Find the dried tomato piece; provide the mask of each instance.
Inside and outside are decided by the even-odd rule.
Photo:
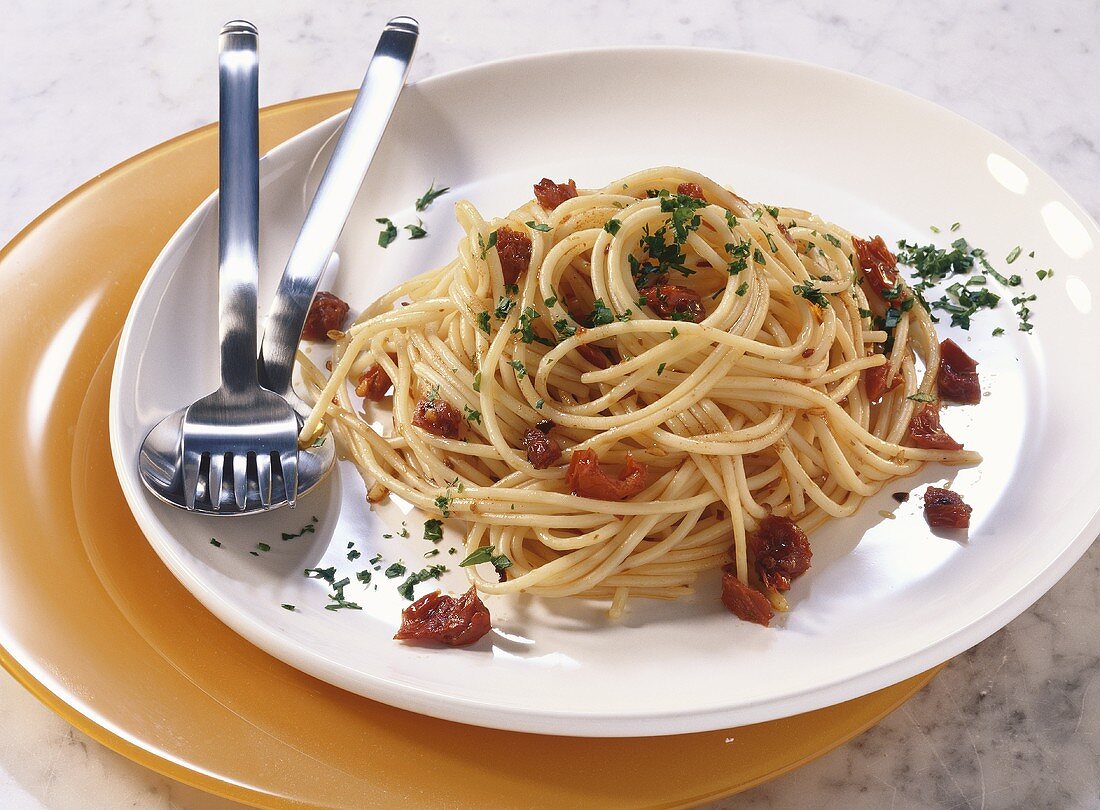
[[[863,278],[880,297],[889,302],[900,304],[910,297],[910,292],[900,284],[900,275],[897,269],[897,259],[889,250],[881,236],[876,236],[872,241],[866,241],[853,236],[853,244]]]
[[[869,401],[873,403],[879,401],[889,391],[894,389],[901,381],[901,374],[896,374],[891,384],[887,387],[887,378],[889,367],[889,362],[864,370],[864,382]]]
[[[796,244],[795,241],[791,236],[788,229],[782,224],[777,222],[776,224],[778,229],[783,237],[789,244],[793,246]]]
[[[394,638],[398,640],[418,640],[435,641],[450,646],[464,646],[479,641],[492,627],[490,613],[478,596],[475,588],[471,587],[464,595],[457,599],[437,591],[424,596],[402,611],[402,623]]]
[[[699,324],[706,316],[700,296],[694,291],[688,288],[676,285],[665,284],[645,288],[645,296],[647,305],[651,308],[663,319],[669,319],[678,314],[689,318],[677,318],[681,320],[689,319]]]
[[[748,537],[748,544],[754,558],[754,567],[765,587],[781,591],[789,590],[792,581],[810,568],[812,553],[808,537],[795,522],[788,518],[768,514],[761,522],[757,530]]]
[[[320,291],[315,296],[308,311],[301,338],[315,341],[328,340],[328,331],[342,329],[350,308],[348,304],[330,292]]]
[[[567,200],[578,196],[575,182],[571,179],[564,184],[558,184],[547,178],[544,178],[534,185],[534,193],[540,205],[546,210],[551,211]]]
[[[561,449],[556,440],[549,435],[549,430],[543,430],[540,423],[540,427],[530,428],[525,431],[523,438],[523,443],[529,461],[535,469],[543,470],[549,467],[562,456]]]
[[[528,269],[532,252],[532,243],[530,237],[525,234],[514,231],[506,227],[502,227],[497,230],[496,247],[504,278],[506,284],[515,284],[521,274]]]
[[[771,604],[765,595],[740,581],[731,566],[726,566],[723,570],[721,599],[726,608],[740,619],[769,627],[770,620],[774,614]]]
[[[611,478],[601,467],[596,453],[589,448],[573,452],[571,460],[566,476],[566,481],[572,493],[577,496],[602,500],[622,500],[637,494],[646,488],[647,470],[645,465],[638,462],[628,453],[625,464],[617,479]]]
[[[356,395],[375,402],[382,401],[392,384],[388,375],[381,365],[374,363],[360,377],[355,389]]]
[[[909,424],[909,434],[914,446],[925,449],[950,450],[960,450],[963,446],[947,434],[940,424],[939,408],[938,403],[927,403],[918,408],[914,413]]]
[[[937,379],[938,391],[943,398],[951,401],[966,404],[978,404],[981,399],[981,390],[977,370],[978,363],[952,340],[948,338],[940,344],[941,356]]]
[[[971,507],[965,503],[957,493],[947,489],[930,486],[924,493],[924,515],[929,527],[962,528],[968,528],[972,511]]]
[[[455,407],[445,400],[435,397],[429,397],[418,401],[414,411],[413,425],[435,435],[454,439],[461,438],[465,421]]]
[[[706,200],[703,191],[699,185],[695,183],[686,182],[678,185],[677,194],[686,195],[701,200]]]

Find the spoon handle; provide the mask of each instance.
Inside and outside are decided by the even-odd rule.
[[[410,17],[396,17],[386,25],[367,70],[361,87],[309,209],[278,286],[261,344],[259,362],[261,384],[279,394],[289,393],[296,351],[307,314],[321,276],[328,262],[391,116],[408,74],[419,33],[418,23]]]
[[[240,392],[256,386],[257,304],[259,197],[258,168],[258,69],[256,28],[246,21],[233,21],[223,26],[219,39],[219,148],[220,170],[219,219],[219,315],[222,386],[228,392]]]

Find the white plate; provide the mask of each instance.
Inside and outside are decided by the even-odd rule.
[[[791,715],[868,693],[942,662],[995,632],[1037,599],[1078,559],[1097,533],[1100,427],[1093,404],[1097,390],[1097,226],[1046,174],[1001,140],[937,106],[861,78],[779,59],[730,52],[646,49],[556,54],[479,66],[419,83],[406,91],[339,247],[342,269],[330,286],[358,310],[402,278],[449,259],[460,236],[449,206],[463,196],[488,215],[503,214],[531,195],[531,185],[544,175],[596,187],[639,168],[672,163],[701,170],[752,199],[806,207],[856,232],[929,241],[929,226],[963,222],[961,233],[1001,264],[1017,243],[1025,253],[1013,266],[1038,294],[1034,336],[1019,334],[1011,307],[978,316],[969,334],[943,328],[979,359],[986,397],[977,408],[949,408],[944,417],[949,431],[987,459],[975,469],[928,468],[917,478],[889,487],[851,519],[833,522],[813,535],[814,566],[791,590],[793,611],[766,629],[736,620],[719,605],[716,578],[701,579],[694,600],[677,603],[632,602],[622,622],[608,620],[604,606],[575,601],[492,598],[495,631],[472,650],[409,647],[391,640],[404,604],[392,581],[375,572],[377,590],[354,583],[354,573],[376,552],[419,568],[430,544],[420,539],[423,517],[392,504],[373,514],[355,470],[346,467],[296,510],[229,522],[186,515],[146,496],[134,469],[140,439],[164,414],[216,387],[216,208],[210,199],[184,225],[154,265],[130,312],[118,354],[111,400],[111,435],[119,478],[140,525],[167,566],[220,619],[271,654],[324,680],[390,704],[452,720],[523,731],[590,736],[659,735],[729,727]],[[268,301],[316,183],[318,157],[341,121],[322,123],[267,156],[263,166],[261,301]],[[948,478],[975,508],[967,542],[933,535],[920,517],[920,485]],[[412,203],[434,180],[453,189],[423,215],[430,237],[378,248],[376,217],[389,216],[400,226],[415,220]],[[330,565],[353,577],[347,592],[364,610],[329,612],[324,583],[302,577],[303,567]],[[315,515],[320,518],[317,533],[282,542]],[[889,493],[916,488],[918,497],[899,507]],[[405,519],[414,537],[384,539]],[[444,588],[465,589],[464,576],[445,576]],[[1055,267],[1053,279],[1035,281],[1038,267]],[[349,541],[364,555],[353,563],[345,559]],[[251,557],[259,541],[273,548]]]

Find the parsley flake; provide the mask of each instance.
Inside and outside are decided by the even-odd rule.
[[[444,187],[437,190],[434,187],[434,180],[427,192],[416,201],[415,206],[416,210],[420,212],[424,211],[439,197],[449,191],[449,187]]]

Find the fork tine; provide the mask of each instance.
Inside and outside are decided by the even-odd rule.
[[[211,453],[209,461],[208,484],[208,494],[213,510],[220,510],[221,506],[221,498],[224,476],[224,455]]]
[[[185,505],[188,510],[194,510],[199,480],[199,469],[202,458],[202,454],[189,449],[185,445],[182,450],[182,465]]]
[[[233,491],[238,510],[239,512],[244,510],[247,497],[247,467],[248,455],[243,454],[234,454],[232,457]]]
[[[295,506],[298,484],[297,459],[297,451],[280,454],[280,463],[282,471],[286,500],[291,507]]]
[[[257,486],[262,507],[266,509],[270,506],[272,491],[271,454],[260,452],[255,455],[257,474]]]

